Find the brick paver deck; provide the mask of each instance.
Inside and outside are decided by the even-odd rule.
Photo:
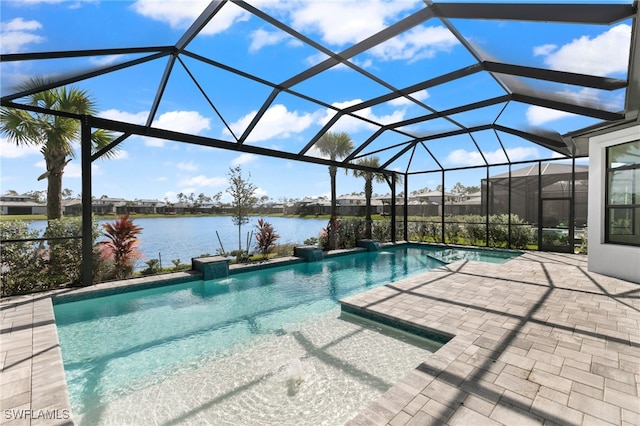
[[[588,272],[585,256],[544,253],[529,253],[503,264],[461,261],[418,276],[345,299],[342,303],[351,307],[455,335],[453,339],[352,420],[349,425],[551,425],[640,425],[640,285]]]
[[[528,253],[501,265],[463,261],[346,299],[344,304],[402,321],[452,334],[454,338],[353,419],[350,425],[417,425],[438,424],[461,425],[526,425],[530,424],[589,425],[593,424],[640,425],[640,285],[587,272],[585,256],[539,253]],[[0,378],[0,425],[69,424],[70,409],[50,295],[35,295],[5,300],[1,303]]]

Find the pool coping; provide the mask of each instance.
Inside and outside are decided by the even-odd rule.
[[[63,289],[3,299],[0,303],[2,318],[0,365],[2,369],[0,388],[2,416],[0,424],[66,425],[72,424],[71,411],[53,310],[52,298],[77,293],[81,294],[104,291],[106,287],[116,288],[148,285],[149,281],[158,281],[159,275],[120,282],[101,283],[94,286],[74,289]],[[492,326],[488,329],[455,326],[443,321],[417,321],[408,314],[412,307],[384,312],[391,318],[455,336],[423,363],[350,421],[351,425],[367,424],[402,425],[414,419],[428,419],[435,405],[443,409],[438,396],[426,397],[429,387],[447,375],[447,368],[460,368],[460,360],[470,357],[471,351],[483,352],[490,339],[495,339],[496,327]],[[640,424],[640,414],[628,408],[631,393],[636,399],[640,394],[640,371],[635,371],[635,388],[625,394],[619,388],[609,391],[606,384],[599,398],[584,395],[586,390],[571,391],[571,400],[583,398],[581,403],[561,406],[570,413],[578,413],[586,421],[603,422],[603,418],[620,418],[631,424]],[[459,261],[372,290],[342,299],[340,303],[360,306],[372,303],[392,287],[431,281],[435,278],[461,270],[463,266],[483,264],[483,262]],[[586,272],[586,257],[576,255],[564,255],[524,251],[525,256],[515,264],[524,264],[534,258],[555,263],[568,262],[560,273],[574,269],[574,263],[581,265],[578,269],[599,285],[638,289],[638,284],[631,283]],[[467,405],[450,406],[444,411],[453,412],[446,424],[463,424],[456,421],[465,418],[496,425],[494,413],[481,415],[487,400],[482,401],[482,388],[479,397]],[[588,376],[590,380],[617,383],[611,377],[629,372],[621,370],[604,372],[605,378],[591,371],[578,372],[585,353],[570,354],[568,348],[572,342],[564,336],[557,347],[563,354],[570,374]],[[508,361],[501,358],[496,362],[514,369],[523,367],[513,360],[522,361],[519,347],[508,347]],[[514,406],[511,421],[523,419],[517,415],[523,399],[516,389],[505,391]],[[602,343],[617,356],[640,361],[640,352],[636,349],[632,356],[623,348]],[[181,279],[186,280],[197,278],[198,273],[181,272],[164,275],[169,284]],[[637,348],[640,341],[640,331],[627,329],[624,338]],[[601,333],[616,341],[622,333],[593,325]],[[29,419],[20,420],[7,415],[8,411],[28,413]],[[623,399],[617,405],[605,396],[607,392],[614,392]],[[603,406],[604,414],[594,414],[589,405]],[[640,325],[639,315],[633,311],[628,320]],[[581,387],[586,380],[579,376],[570,380]],[[604,348],[588,349],[591,342],[585,339],[587,349],[601,354]],[[631,297],[630,302],[640,313],[640,303]],[[533,411],[533,401],[522,403]],[[487,264],[499,268],[506,264],[511,264],[511,260],[503,264]],[[612,298],[604,288],[600,296]],[[497,280],[507,280],[506,275],[491,278]],[[604,364],[604,358],[589,355]],[[422,408],[415,410],[416,401],[420,401]],[[496,401],[492,401],[494,410],[500,408]],[[556,380],[567,381],[568,377],[561,377]],[[248,270],[244,264],[238,271]],[[354,252],[344,251],[339,254],[349,254]],[[274,262],[268,267],[281,265]],[[581,325],[575,327],[576,334]],[[583,327],[590,327],[589,321]]]
[[[202,279],[202,274],[192,270],[114,281],[108,281],[84,287],[71,287],[48,290],[41,292],[0,298],[0,425],[73,425],[73,419],[53,308],[55,299],[62,301],[67,298],[73,300],[97,297],[103,294],[134,291],[149,288],[177,284]],[[230,275],[258,269],[270,268],[306,262],[299,257],[287,256],[266,261],[230,265],[229,271]],[[333,250],[324,255],[328,258],[367,251],[361,248]]]

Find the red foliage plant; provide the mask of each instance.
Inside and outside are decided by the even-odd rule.
[[[117,279],[123,279],[129,277],[133,274],[134,265],[136,260],[143,256],[138,250],[139,242],[137,235],[141,233],[142,228],[134,224],[128,215],[123,215],[113,223],[106,223],[102,225],[104,229],[103,234],[108,240],[99,242],[102,252],[102,258],[112,261],[114,265],[114,277]]]
[[[258,232],[256,235],[257,247],[264,259],[267,259],[269,251],[275,246],[275,242],[280,238],[280,235],[276,233],[273,227],[270,223],[265,221],[261,218],[256,226]]]

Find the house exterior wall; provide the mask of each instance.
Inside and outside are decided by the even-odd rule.
[[[612,146],[640,139],[640,124],[633,127],[612,132],[608,134],[592,137],[589,142],[590,163],[589,172],[589,197],[588,204],[589,208],[588,225],[588,267],[590,271],[601,273],[606,275],[640,283],[640,247],[611,244],[605,244],[605,199],[606,177],[606,148]]]

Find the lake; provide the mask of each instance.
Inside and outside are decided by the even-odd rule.
[[[217,231],[225,251],[229,252],[238,249],[238,228],[234,225],[230,216],[181,216],[161,218],[134,218],[133,223],[143,228],[139,236],[140,242],[140,250],[145,257],[137,262],[136,270],[146,268],[145,260],[161,258],[163,267],[170,267],[172,259],[180,259],[182,263],[189,264],[192,257],[196,257],[203,254],[216,254],[216,250],[220,248],[220,243],[216,235]],[[296,243],[301,244],[308,238],[317,237],[321,230],[326,227],[328,221],[324,219],[309,219],[274,217],[264,216],[265,221],[270,223],[279,235],[278,244]],[[249,224],[242,226],[242,247],[246,249],[247,233],[254,232],[251,243],[251,250],[255,249],[255,242],[256,225],[261,216],[251,217]],[[32,221],[29,227],[42,233],[46,227],[46,220]],[[113,222],[114,220],[103,220],[99,223]]]

